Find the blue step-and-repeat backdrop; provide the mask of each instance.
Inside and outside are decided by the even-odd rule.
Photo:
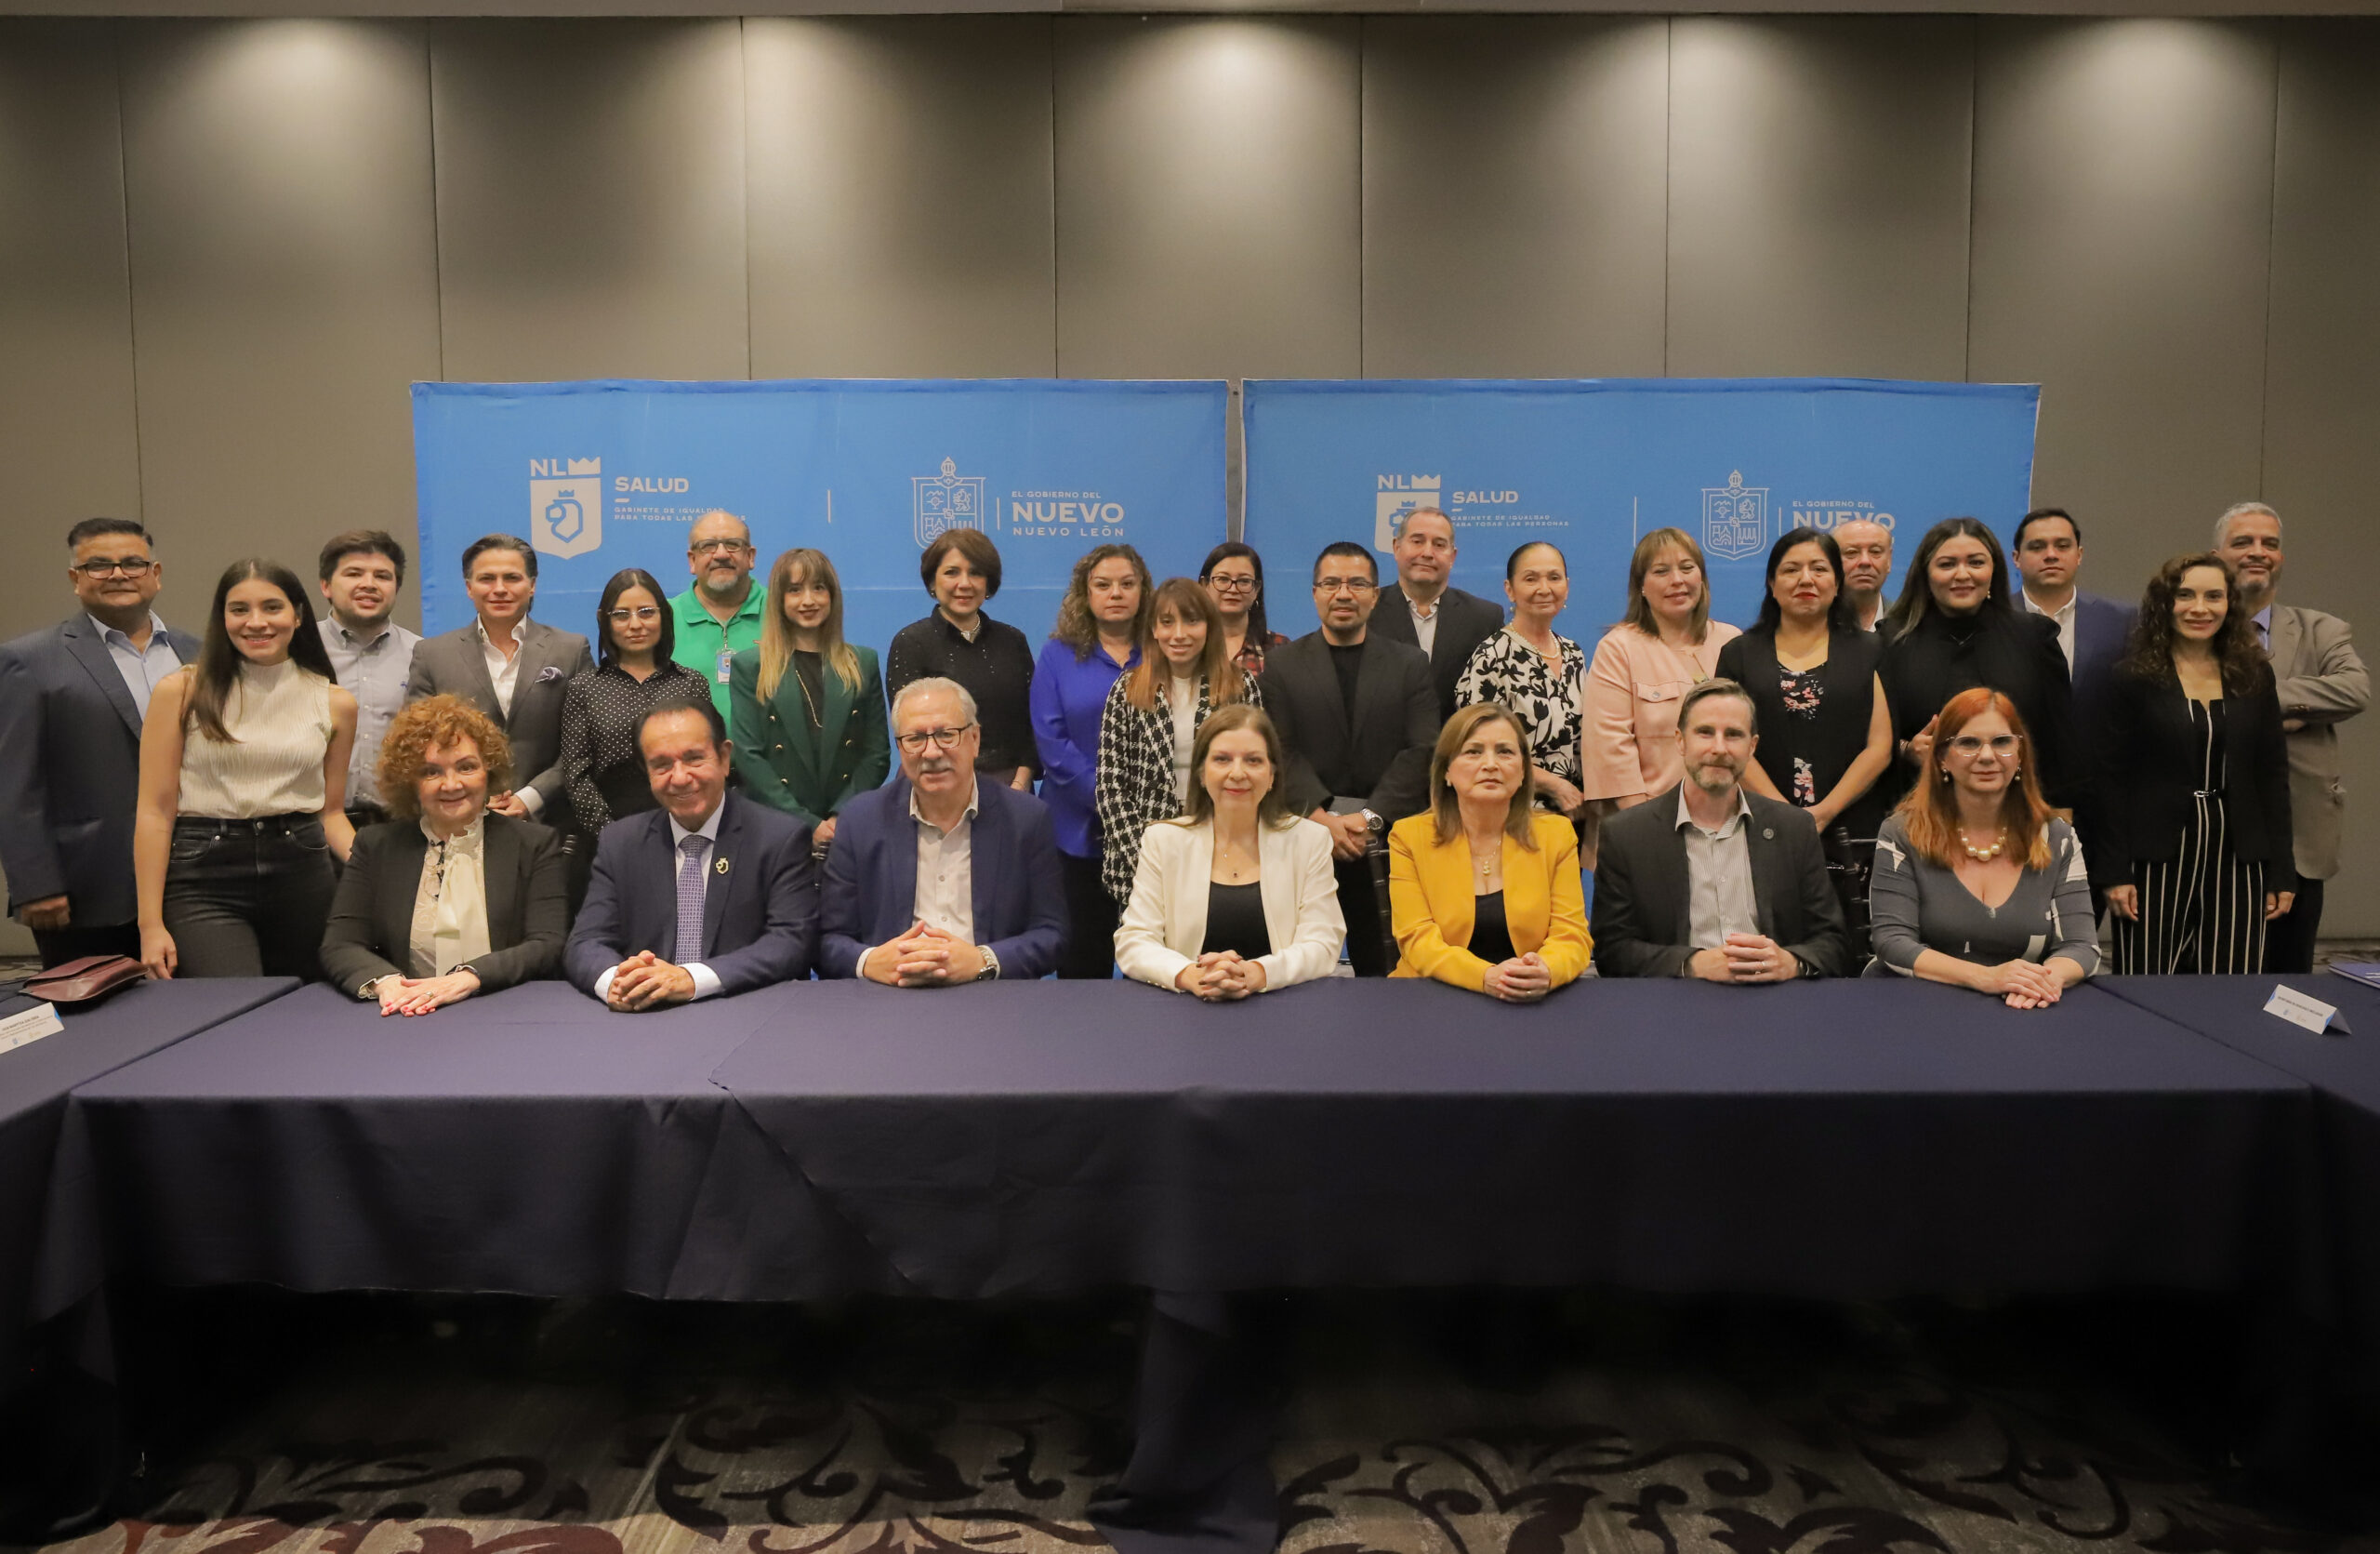
[[[849,638],[879,647],[931,607],[916,571],[921,547],[945,525],[981,527],[1000,546],[1006,581],[988,611],[1038,641],[1046,634],[1076,557],[1111,538],[1136,545],[1156,576],[1190,575],[1225,531],[1224,383],[1031,380],[415,384],[424,625],[434,633],[470,620],[455,558],[491,530],[526,535],[540,552],[539,619],[588,632],[600,587],[618,568],[642,565],[676,592],[688,585],[685,531],[700,512],[721,507],[750,521],[762,568],[784,548],[811,544],[832,556],[846,586]],[[1589,643],[1622,613],[1626,564],[1638,534],[1673,525],[1698,536],[1711,563],[1716,618],[1743,623],[1757,610],[1766,548],[1785,529],[1872,517],[1896,531],[1903,562],[1924,526],[1953,513],[1981,517],[2003,536],[2029,505],[2038,387],[1837,379],[1563,381],[1251,381],[1245,386],[1246,538],[1268,558],[1270,623],[1295,635],[1316,624],[1304,578],[1324,543],[1356,538],[1385,551],[1402,513],[1425,504],[1448,511],[1459,534],[1458,586],[1500,601],[1504,556],[1522,540],[1544,537],[1564,547],[1575,578],[1566,632]]]
[[[690,585],[686,533],[699,513],[723,508],[751,524],[761,574],[783,549],[812,545],[831,557],[846,588],[846,637],[881,651],[896,631],[932,609],[917,571],[922,546],[946,525],[983,529],[1000,548],[1004,584],[985,613],[1019,626],[1037,644],[1047,633],[1077,557],[1097,542],[1133,543],[1157,575],[1191,574],[1225,532],[1224,447],[1227,388],[1222,381],[894,380],[680,382],[613,380],[550,384],[416,384],[413,386],[425,630],[435,634],[471,621],[457,559],[473,538],[496,530],[528,537],[540,553],[536,618],[592,636],[599,591],[616,570],[640,565],[676,593]]]
[[[2004,538],[2029,506],[2039,387],[1847,379],[1613,379],[1565,380],[1257,381],[1245,385],[1246,538],[1267,557],[1269,623],[1294,635],[1316,625],[1305,578],[1319,549],[1336,539],[1361,539],[1380,551],[1384,581],[1394,571],[1386,553],[1397,522],[1415,506],[1448,511],[1458,535],[1457,587],[1501,603],[1504,561],[1521,542],[1544,538],[1562,547],[1572,575],[1571,603],[1560,629],[1589,645],[1624,612],[1628,561],[1639,534],[1670,525],[1697,536],[1710,563],[1715,618],[1744,625],[1757,613],[1768,546],[1788,528],[1873,518],[1897,533],[1897,559],[1905,564],[1919,534],[1942,516],[1976,515]]]

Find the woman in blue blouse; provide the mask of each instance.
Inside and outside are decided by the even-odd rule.
[[[1154,585],[1144,563],[1132,546],[1110,543],[1093,548],[1077,563],[1052,632],[1036,665],[1030,694],[1031,723],[1043,770],[1040,796],[1051,809],[1071,920],[1068,947],[1056,974],[1063,979],[1105,979],[1113,974],[1113,941],[1121,909],[1102,883],[1103,847],[1094,804],[1099,730],[1110,690],[1120,674],[1136,665]]]

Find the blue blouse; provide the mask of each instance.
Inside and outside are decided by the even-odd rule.
[[[1099,645],[1079,660],[1072,645],[1053,637],[1045,644],[1036,667],[1030,691],[1031,724],[1043,769],[1039,795],[1050,809],[1058,848],[1076,858],[1098,859],[1103,854],[1094,802],[1099,732],[1109,692],[1116,681],[1141,661],[1139,648],[1120,666]]]

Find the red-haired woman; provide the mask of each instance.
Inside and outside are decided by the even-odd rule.
[[[2039,791],[2035,754],[2015,704],[2003,693],[1977,685],[1951,697],[1938,714],[1924,775],[1879,830],[1871,891],[1872,944],[1881,968],[2001,996],[2012,1008],[2045,1007],[2097,968],[2099,959],[2084,862],[2071,825],[2050,810]]]

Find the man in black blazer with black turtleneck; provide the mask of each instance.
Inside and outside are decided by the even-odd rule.
[[[1370,628],[1376,635],[1419,647],[1427,656],[1441,724],[1456,710],[1456,685],[1475,647],[1502,628],[1506,616],[1501,606],[1448,585],[1457,553],[1451,519],[1437,508],[1420,508],[1405,516],[1391,549],[1398,566],[1399,583],[1382,591]]]

